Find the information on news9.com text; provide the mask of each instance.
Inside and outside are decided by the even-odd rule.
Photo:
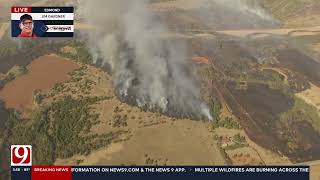
[[[128,178],[147,179],[179,178],[184,179],[208,179],[217,178],[220,180],[244,179],[249,180],[257,180],[255,179],[264,180],[281,180],[285,179],[296,180],[309,180],[309,167],[303,166],[272,167],[252,166],[248,167],[238,166],[240,167],[228,166],[215,166],[211,167],[207,166],[165,166],[161,167],[157,166],[82,166],[28,166],[24,167],[18,166],[11,169],[12,175],[12,180],[37,180],[44,179],[48,180],[55,179],[78,180],[93,179],[97,180],[102,179],[126,179]]]

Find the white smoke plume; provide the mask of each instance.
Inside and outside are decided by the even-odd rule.
[[[219,5],[223,7],[225,7],[232,11],[233,10],[239,11],[245,13],[250,13],[255,15],[265,20],[274,20],[272,16],[262,7],[262,0],[206,0],[205,4],[206,3],[212,5]]]
[[[156,21],[152,12],[148,7],[149,1],[145,0],[91,0],[89,1],[80,1],[78,7],[82,7],[79,11],[87,22],[95,26],[95,30],[88,33],[88,44],[93,54],[97,57],[102,57],[103,63],[109,67],[113,77],[113,82],[116,92],[122,99],[130,101],[134,104],[146,109],[159,111],[171,115],[177,115],[180,117],[187,117],[212,120],[207,106],[201,101],[200,88],[200,84],[197,80],[194,68],[188,59],[186,46],[185,42],[161,38],[160,34],[168,33],[167,26]]]
[[[241,29],[264,28],[275,28],[281,23],[275,19],[264,7],[263,0],[180,0],[181,3],[188,1],[188,8],[194,7],[192,15],[196,17],[205,25],[209,28],[214,30],[235,29]]]

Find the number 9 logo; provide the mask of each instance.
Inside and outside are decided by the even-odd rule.
[[[31,166],[32,156],[32,149],[31,145],[12,145],[11,148],[11,166]]]

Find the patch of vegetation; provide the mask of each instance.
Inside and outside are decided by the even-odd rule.
[[[9,74],[8,72],[8,76],[7,74],[3,80],[0,80],[0,89],[6,85],[8,83],[12,81],[16,78],[14,73],[10,72]]]
[[[218,141],[217,145],[220,153],[222,156],[226,163],[226,165],[232,165],[233,164],[231,159],[228,154],[227,154],[225,149],[223,147],[222,149],[221,142],[222,141]]]
[[[239,148],[247,147],[250,145],[246,144],[241,144],[235,143],[235,144],[228,146],[227,146],[224,148],[223,148],[225,151],[238,149]]]
[[[246,77],[241,80],[258,83],[264,84],[268,84],[270,88],[277,89],[282,89],[285,85],[286,87],[285,78],[285,77],[277,72],[273,70],[269,69],[266,69],[262,71],[258,70],[254,70],[249,72]]]
[[[246,141],[245,137],[240,135],[240,133],[236,133],[238,134],[234,135],[233,140],[234,144],[230,145],[227,146],[223,148],[223,149],[227,151],[228,150],[234,150],[240,148],[247,147],[249,146]]]
[[[225,66],[224,69],[225,76],[226,75],[229,77],[237,78],[246,76],[247,72],[251,71],[250,64],[251,62],[252,64],[252,60],[246,58],[239,61],[233,61],[231,64],[227,65],[223,65]]]
[[[116,106],[113,112],[118,113],[122,112],[123,110],[117,106]]]
[[[37,104],[41,104],[43,100],[45,97],[41,92],[40,90],[35,90],[33,94],[35,104],[36,103]]]
[[[76,154],[88,154],[93,150],[107,145],[122,134],[124,131],[109,132],[101,135],[89,133],[92,126],[99,122],[98,120],[99,114],[92,113],[92,107],[91,106],[101,101],[105,100],[105,97],[86,97],[75,99],[70,96],[65,96],[65,97],[49,105],[41,107],[38,111],[34,112],[30,120],[22,120],[20,116],[16,112],[11,113],[9,120],[6,122],[5,133],[6,144],[31,144],[33,147],[33,158],[34,164],[41,165],[49,165],[54,163],[57,158],[68,158]]]
[[[88,67],[86,66],[81,66],[80,68],[72,72],[68,73],[71,77],[71,79],[63,83],[57,83],[52,89],[49,95],[51,97],[53,97],[57,95],[62,93],[66,93],[69,94],[69,93],[81,95],[90,95],[90,93],[96,83],[92,80],[88,78],[91,76],[86,76],[86,74],[88,71]]]
[[[289,148],[289,149],[294,151],[298,149],[299,147],[299,146],[292,137],[288,137],[287,141],[287,145]]]
[[[246,138],[245,137],[240,135],[240,133],[236,133],[238,134],[234,135],[233,140],[237,143],[241,144],[245,144],[246,142]]]
[[[28,72],[27,66],[23,65],[21,66],[19,66],[19,71],[21,75],[29,73]]]
[[[241,125],[236,121],[232,119],[234,118],[228,117],[226,117],[226,118],[222,120],[223,119],[219,119],[215,121],[214,122],[213,126],[216,128],[221,127],[221,128],[234,129],[241,129]]]
[[[26,66],[19,66],[19,70],[18,68],[19,72],[18,73],[14,72],[10,72],[2,79],[0,79],[0,89],[6,85],[8,83],[14,80],[17,76],[26,74],[28,72],[28,68],[27,70]]]
[[[126,127],[127,125],[127,119],[128,119],[127,115],[122,116],[120,115],[115,115],[115,116],[113,120],[113,127]]]
[[[161,165],[165,166],[167,165],[168,159],[160,159],[162,158],[156,159],[151,157],[147,154],[145,154],[145,164],[148,165],[158,166]]]
[[[315,129],[320,133],[320,114],[319,110],[315,107],[306,103],[303,99],[296,97],[294,97],[294,106],[288,111],[280,115],[280,119],[282,122],[299,121],[306,121],[310,123],[314,128]]]
[[[218,100],[217,99],[212,101],[210,102],[212,102],[210,108],[211,106],[211,111],[210,113],[212,116],[214,120],[215,122],[216,120],[216,122],[220,120],[221,110],[222,110],[222,106]]]
[[[17,52],[18,48],[18,43],[12,40],[13,39],[9,36],[3,36],[1,40],[0,47],[0,53],[2,57],[12,56],[13,55]]]
[[[50,96],[52,97],[64,91],[64,90],[66,86],[65,87],[64,83],[56,83],[54,87],[52,88]]]
[[[59,54],[60,55],[64,57],[68,58],[80,63],[85,64],[89,64],[89,65],[93,64],[93,58],[88,50],[88,49],[84,43],[77,41],[73,41],[69,44],[68,45],[74,48],[75,48],[77,53],[75,54],[70,53],[68,52],[60,51]]]

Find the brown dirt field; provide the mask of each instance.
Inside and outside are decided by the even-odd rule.
[[[310,179],[311,180],[320,180],[320,165],[313,165],[315,166],[311,166]]]
[[[309,26],[318,25],[320,24],[320,18],[318,14],[312,15],[312,14],[310,15],[302,16],[293,18],[288,20],[283,26],[286,27],[305,27]]]
[[[308,103],[314,106],[320,110],[320,88],[312,84],[311,83],[311,88],[302,92],[296,94],[297,96],[301,98]]]
[[[231,159],[234,166],[235,165],[260,165],[263,163],[260,158],[258,153],[255,151],[250,147],[242,147],[244,148],[239,148],[234,150],[226,151],[226,152]]]
[[[299,165],[306,166],[310,166],[310,180],[320,180],[320,160],[314,160],[316,161],[304,162],[297,164],[294,165],[301,166]]]
[[[68,61],[55,55],[46,55],[34,60],[28,67],[28,73],[24,75],[18,77],[14,80],[6,85],[0,92],[0,99],[4,100],[7,108],[14,108],[20,111],[24,111],[32,106],[33,96],[33,92],[38,89],[41,90],[47,90],[53,87],[57,83],[62,82],[69,79],[68,73],[71,72],[79,67],[78,65],[70,61]]]
[[[319,63],[320,63],[320,43],[318,42],[319,43],[307,44],[306,46],[308,51],[310,51],[310,56],[314,58],[313,59]]]

